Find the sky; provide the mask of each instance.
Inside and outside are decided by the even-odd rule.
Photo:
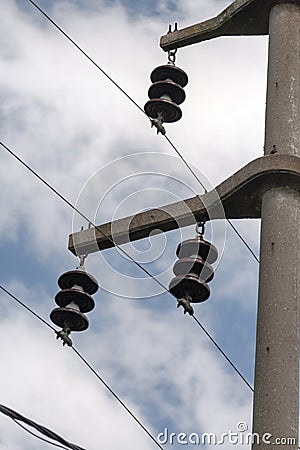
[[[202,189],[163,137],[151,129],[148,119],[26,0],[0,0],[1,9],[0,84],[0,139],[88,217],[99,224],[204,193]],[[252,393],[211,343],[192,318],[176,307],[176,301],[136,266],[116,248],[88,256],[85,269],[98,279],[101,288],[95,295],[96,308],[88,314],[90,326],[86,332],[71,334],[77,348],[155,437],[166,429],[171,433],[224,433],[237,430],[237,424],[244,423],[251,429],[252,411]],[[5,294],[0,293],[0,332],[1,366],[0,402],[58,433],[68,440],[89,450],[154,449],[155,445],[69,348],[55,339],[55,334]],[[227,37],[178,49],[176,63],[189,77],[181,121],[166,125],[167,134],[210,190],[250,161],[263,155],[267,57],[267,37]],[[180,28],[214,17],[231,2],[226,0],[133,1],[85,0],[36,1],[141,107],[146,103],[152,69],[167,62],[167,55],[159,48],[159,39],[175,21]],[[1,147],[1,213],[0,218],[1,284],[48,321],[58,289],[57,279],[64,272],[75,268],[79,262],[67,249],[68,235],[89,225]],[[219,255],[209,301],[195,306],[195,314],[247,379],[253,385],[258,275],[258,264],[223,219],[207,224],[207,237],[218,247]],[[125,245],[124,249],[167,286],[171,279],[178,242],[196,236],[192,226]],[[0,448],[7,450],[30,450],[52,448],[19,428],[8,417],[0,416]],[[260,223],[257,219],[233,222],[258,256]],[[175,441],[164,444],[164,448],[177,450],[185,446]],[[223,448],[244,449],[248,446],[227,444]]]

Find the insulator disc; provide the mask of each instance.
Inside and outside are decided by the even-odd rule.
[[[75,289],[66,289],[59,291],[55,297],[55,301],[59,307],[65,307],[72,302],[78,305],[81,312],[86,313],[90,311],[95,307],[95,303],[92,297],[88,294],[79,290]]]
[[[204,240],[199,237],[184,241],[178,245],[176,252],[177,258],[183,258],[198,255],[203,259],[209,263],[212,264],[217,260],[218,256],[218,252],[215,246],[209,242]]]
[[[89,322],[86,316],[80,312],[70,308],[56,308],[51,312],[50,317],[51,321],[55,324],[61,328],[64,328],[65,326],[69,327],[71,331],[83,331],[87,329],[89,325]]]
[[[202,281],[209,282],[213,279],[214,275],[214,271],[211,265],[203,260],[202,258],[197,257],[193,258],[182,258],[177,260],[173,268],[174,275],[181,275],[194,274],[198,276]]]
[[[169,123],[178,121],[182,116],[182,112],[179,106],[172,102],[168,100],[164,99],[151,99],[145,104],[144,109],[147,115],[152,118],[157,119],[160,112],[161,113],[165,123]]]
[[[98,291],[99,287],[97,280],[90,274],[80,269],[70,271],[66,272],[61,275],[58,280],[58,284],[61,289],[69,289],[76,285],[81,286],[86,293],[92,295]]]
[[[174,83],[178,84],[182,87],[186,86],[188,82],[188,77],[186,73],[181,69],[173,65],[169,64],[167,65],[163,65],[155,68],[152,72],[150,77],[153,84],[154,83],[158,81],[163,81],[169,79],[171,79]]]
[[[164,95],[168,95],[172,100],[174,102],[178,105],[184,102],[185,98],[185,93],[183,89],[180,85],[176,84],[171,81],[160,81],[151,85],[148,91],[148,95],[150,99],[156,99],[160,98]]]
[[[170,291],[177,299],[190,297],[192,299],[189,301],[196,303],[202,302],[208,299],[210,295],[210,290],[208,285],[202,281],[196,276],[190,275],[183,276],[177,276],[170,281],[169,288]]]

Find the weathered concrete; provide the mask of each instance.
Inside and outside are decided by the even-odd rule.
[[[115,243],[119,245],[123,243],[147,237],[153,232],[166,232],[181,227],[191,225],[197,221],[219,219],[226,217],[230,219],[245,218],[261,218],[261,198],[267,188],[288,185],[300,190],[300,159],[295,157],[274,154],[256,159],[237,172],[222,183],[214,190],[206,194],[193,197],[184,201],[168,205],[104,224],[86,230],[71,234],[69,238],[69,250],[76,254],[90,253],[112,247]]]
[[[261,437],[266,433],[272,435],[271,443],[253,444],[253,450],[298,450],[299,380],[299,317],[300,281],[300,184],[294,189],[287,183],[280,187],[267,189],[262,198],[262,218],[259,289],[254,395],[253,431]],[[273,151],[283,155],[292,155],[300,161],[299,130],[299,117],[300,29],[300,6],[293,4],[278,4],[271,10],[270,25],[268,84],[266,122],[265,155]],[[274,439],[286,439],[295,438],[295,443],[286,444],[282,440],[278,446]]]
[[[269,18],[271,9],[277,4],[288,3],[300,4],[300,0],[236,0],[216,17],[200,23],[167,34],[161,37],[160,46],[166,51],[223,36],[254,35],[267,35],[269,31]]]

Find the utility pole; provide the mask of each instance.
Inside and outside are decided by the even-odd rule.
[[[259,35],[269,35],[269,55],[264,156],[253,161],[216,187],[215,191],[221,200],[227,218],[261,218],[261,235],[258,309],[253,416],[253,432],[260,436],[259,444],[254,438],[253,450],[298,450],[299,374],[299,311],[300,289],[300,93],[300,0],[236,0],[215,18],[169,33],[161,38],[161,47],[166,51],[222,36]],[[139,214],[72,234],[69,238],[69,249],[77,255],[101,250],[133,240],[147,237],[154,230],[168,231],[180,226],[189,226],[194,221],[209,220],[207,210],[214,207],[215,195],[209,193]],[[191,214],[186,213],[187,207]]]

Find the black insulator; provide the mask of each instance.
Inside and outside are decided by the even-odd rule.
[[[66,272],[61,275],[58,280],[58,284],[61,289],[70,289],[76,285],[82,287],[84,291],[91,295],[97,292],[99,288],[98,282],[93,276],[81,269],[78,269]]]
[[[151,85],[148,91],[148,95],[150,99],[158,99],[166,95],[170,97],[172,101],[178,105],[184,102],[185,98],[185,92],[181,86],[171,81],[158,81]]]
[[[158,98],[160,99],[151,99],[145,104],[144,109],[147,115],[154,119],[158,119],[159,113],[163,116],[163,121],[169,123],[178,121],[182,116],[182,112],[179,106],[170,100],[166,99]]]
[[[152,72],[150,77],[153,84],[154,83],[158,81],[170,80],[179,85],[182,87],[186,86],[188,82],[188,77],[186,73],[181,69],[171,64],[166,64],[168,65],[163,65],[155,68]]]
[[[178,245],[176,252],[178,258],[183,258],[190,257],[198,255],[201,258],[206,261],[210,264],[213,264],[217,260],[218,256],[218,252],[215,246],[209,242],[204,240],[201,236],[195,238],[184,241]]]
[[[53,323],[62,328],[68,328],[72,331],[83,331],[87,329],[89,325],[89,322],[86,316],[82,313],[74,309],[70,308],[56,308],[50,313],[50,318]]]
[[[176,276],[181,275],[194,274],[198,277],[203,281],[208,283],[213,279],[214,275],[214,271],[212,266],[199,257],[195,257],[191,258],[187,257],[183,258],[177,260],[174,266],[173,271]]]
[[[210,290],[208,285],[201,280],[196,276],[192,274],[181,276],[177,276],[170,281],[169,287],[169,291],[178,299],[185,298],[192,302],[196,303],[203,302],[209,298],[210,294]]]
[[[95,307],[95,303],[93,299],[89,294],[78,289],[64,289],[59,291],[55,297],[55,301],[59,307],[65,307],[73,302],[77,305],[82,313],[86,313],[90,311]]]

